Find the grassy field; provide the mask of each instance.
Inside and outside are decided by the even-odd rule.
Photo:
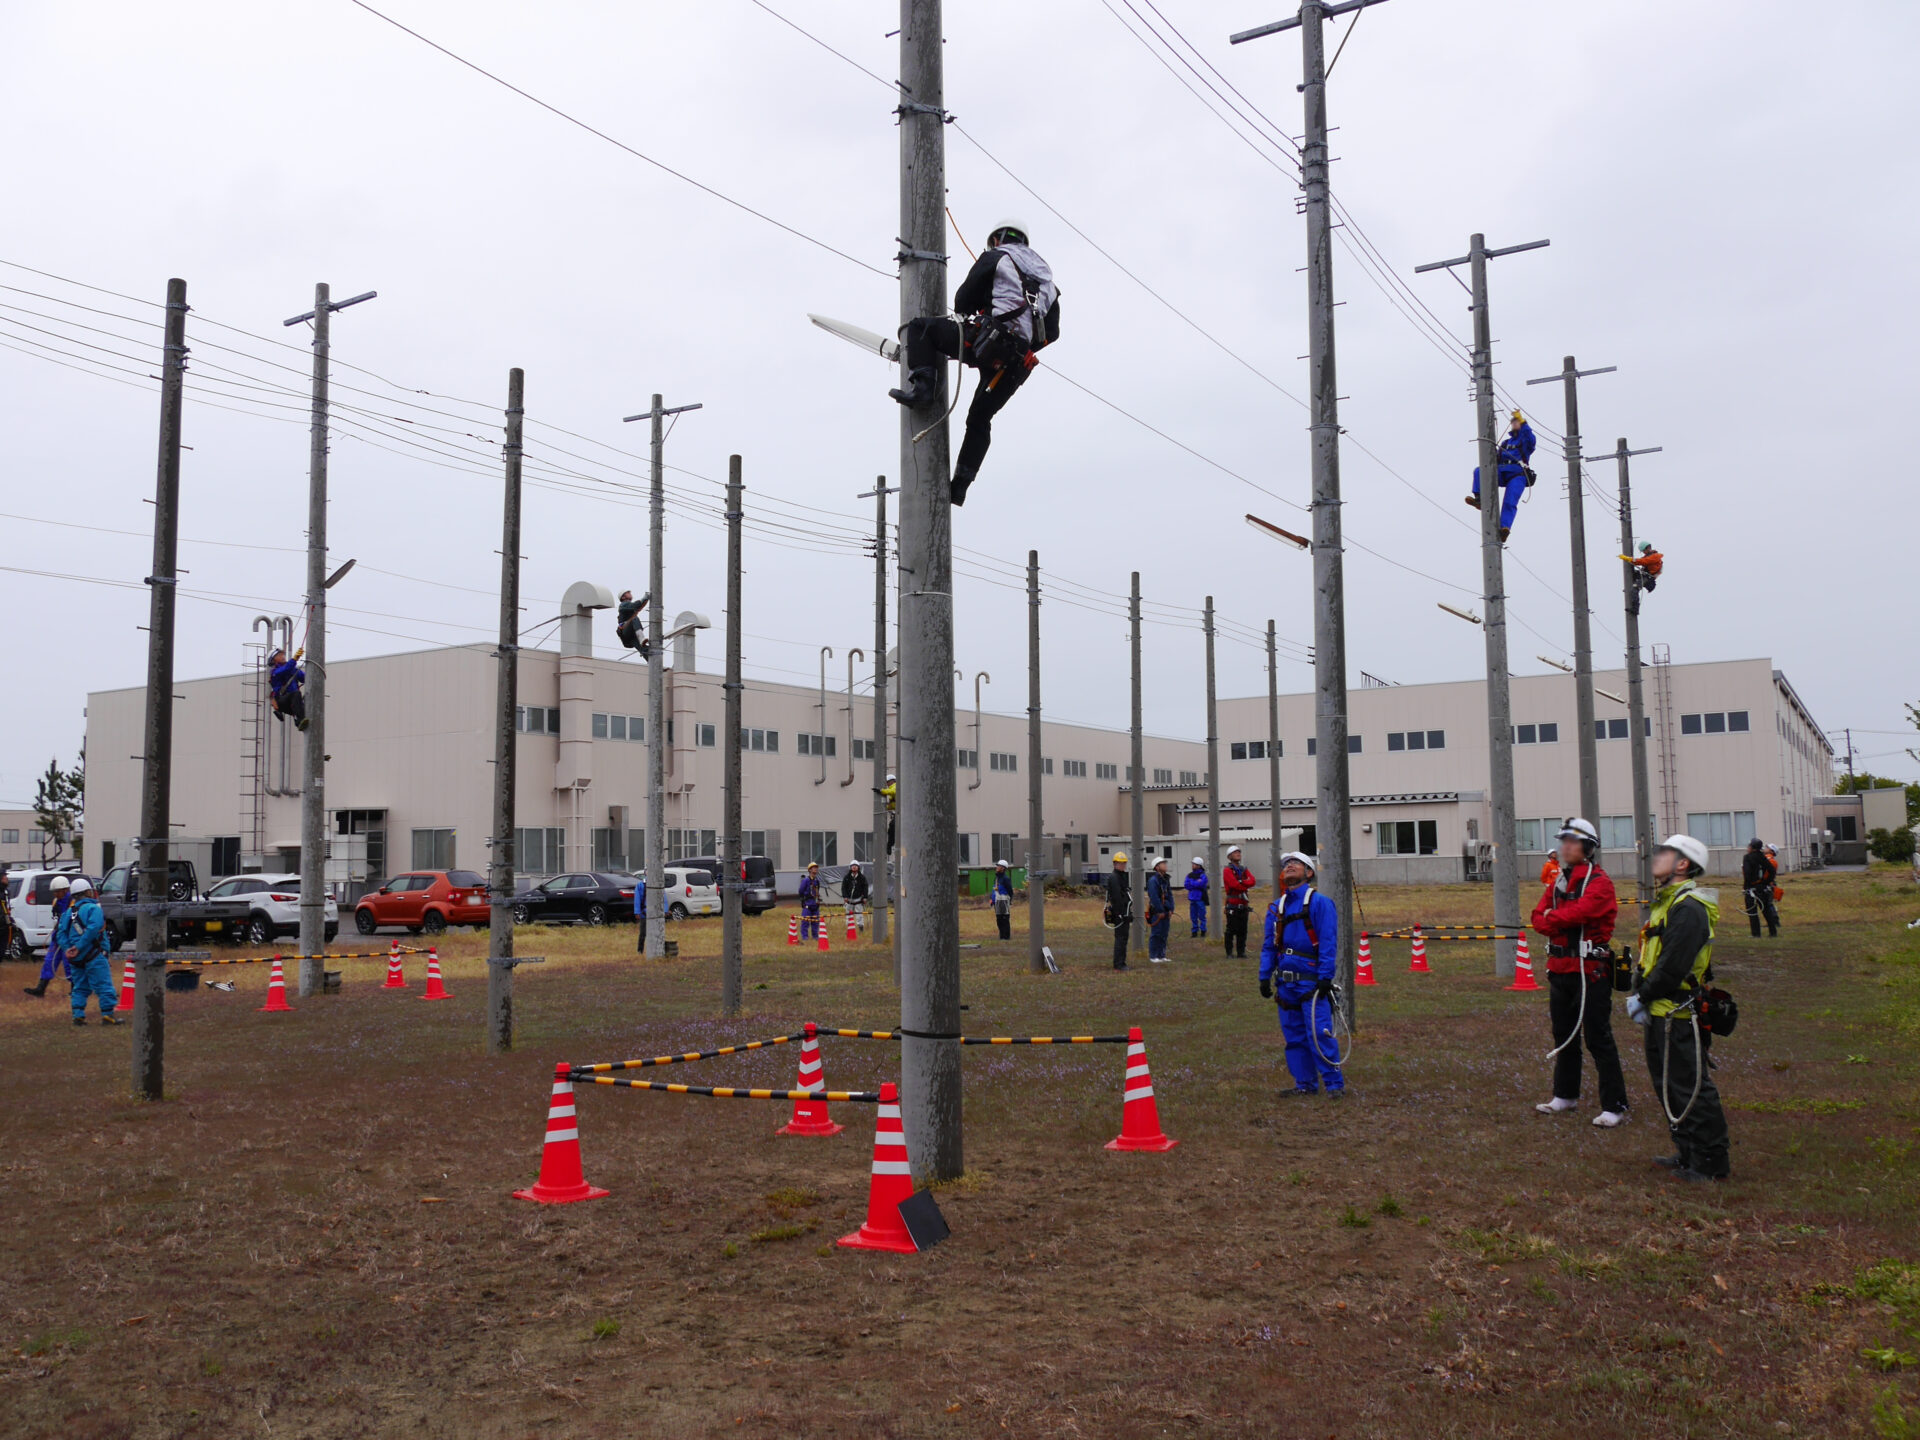
[[[442,937],[452,1003],[421,1004],[422,958],[408,959],[409,994],[382,993],[378,961],[348,962],[345,991],[263,1016],[264,966],[227,967],[239,992],[169,995],[167,1102],[129,1101],[127,1032],[71,1028],[63,1001],[22,996],[26,967],[8,965],[0,992],[0,1175],[13,1217],[0,1256],[0,1432],[10,1437],[1032,1436],[1501,1437],[1920,1435],[1920,1060],[1920,892],[1889,873],[1792,879],[1778,941],[1749,941],[1733,890],[1716,968],[1743,1008],[1738,1032],[1715,1047],[1734,1134],[1732,1183],[1686,1188],[1648,1166],[1667,1141],[1633,1027],[1615,1013],[1634,1104],[1627,1126],[1595,1131],[1593,1083],[1576,1115],[1547,1119],[1546,998],[1499,989],[1483,945],[1434,945],[1431,976],[1408,975],[1405,942],[1379,944],[1345,1099],[1294,1098],[1253,964],[1177,938],[1173,964],[1113,973],[1093,901],[1049,907],[1060,976],[1026,976],[1024,936],[999,944],[985,909],[963,912],[969,1034],[1145,1031],[1170,1154],[1115,1155],[1124,1055],[1114,1046],[966,1051],[966,1177],[939,1195],[953,1238],[927,1255],[884,1258],[832,1248],[865,1210],[872,1108],[836,1107],[847,1131],[831,1140],[776,1138],[786,1106],[581,1087],[578,1119],[588,1179],[614,1192],[593,1204],[540,1208],[509,1197],[537,1176],[551,1066],[686,1050],[820,1025],[884,1027],[899,1019],[884,951],[787,949],[784,912],[749,923],[746,1018],[717,1018],[717,921],[679,925],[681,959],[638,961],[631,931],[521,931],[518,948],[550,959],[519,974],[519,1050],[483,1053],[484,933]],[[1490,918],[1484,889],[1369,891],[1368,926]],[[675,1068],[696,1084],[791,1085],[796,1046]],[[897,1073],[889,1043],[826,1041],[827,1084],[871,1088]]]

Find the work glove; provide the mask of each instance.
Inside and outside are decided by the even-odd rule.
[[[1322,979],[1316,982],[1314,994],[1316,999],[1331,999],[1333,991],[1333,982],[1329,979]]]
[[[1267,976],[1262,976],[1259,981],[1260,994],[1265,999],[1273,999],[1273,987],[1271,978]]]
[[[1650,1023],[1651,1016],[1645,1003],[1637,993],[1629,994],[1625,1007],[1628,1017],[1635,1023],[1644,1027]]]

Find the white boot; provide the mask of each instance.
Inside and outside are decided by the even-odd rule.
[[[1536,1105],[1535,1109],[1538,1113],[1550,1115],[1559,1113],[1576,1108],[1578,1100],[1564,1099],[1556,1096],[1548,1101]]]
[[[1593,1118],[1592,1123],[1595,1127],[1606,1128],[1613,1128],[1623,1123],[1626,1117],[1622,1112],[1602,1111]]]

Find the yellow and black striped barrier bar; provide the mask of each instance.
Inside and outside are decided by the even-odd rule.
[[[586,1083],[709,1097],[785,1101],[820,1101],[838,1103],[878,1103],[879,1092],[815,1091],[792,1089],[756,1089],[725,1087],[709,1087],[623,1078],[600,1074],[592,1074],[576,1069],[569,1074],[571,1079]]]
[[[305,960],[389,959],[394,952],[384,950],[375,952],[326,952],[310,955],[283,953],[252,957],[190,959],[171,960],[167,963],[183,965],[219,965],[264,964],[276,961],[289,962]],[[404,955],[427,954],[430,947],[402,947],[398,953]]]
[[[571,1067],[574,1072],[581,1075],[605,1073],[617,1070],[652,1067],[725,1056],[799,1041],[805,1038],[803,1031],[701,1052],[692,1052]]]
[[[1027,1045],[1127,1043],[1129,1037],[1125,1035],[1075,1035],[1071,1036],[994,1037],[954,1037],[963,1045]],[[903,1032],[893,1031],[817,1028],[816,1033],[822,1037],[831,1037],[899,1040]]]

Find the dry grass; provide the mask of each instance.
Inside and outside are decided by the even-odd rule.
[[[1026,977],[1023,940],[998,946],[985,909],[964,912],[967,1028],[975,1034],[1145,1029],[1171,1155],[1115,1155],[1122,1059],[1111,1046],[967,1052],[967,1180],[940,1190],[954,1238],[928,1256],[879,1258],[832,1248],[864,1211],[872,1116],[841,1106],[834,1140],[775,1139],[783,1107],[581,1087],[580,1124],[588,1178],[614,1192],[593,1204],[542,1209],[507,1197],[536,1174],[551,1064],[705,1048],[816,1022],[873,1027],[898,1019],[886,957],[865,946],[788,950],[783,913],[750,925],[747,1019],[715,1016],[717,922],[681,925],[681,960],[636,961],[631,930],[521,933],[518,948],[550,959],[519,974],[520,1050],[500,1059],[481,1052],[485,935],[444,937],[450,1004],[420,1004],[423,964],[409,960],[409,995],[381,993],[379,962],[350,963],[346,992],[263,1017],[263,967],[232,967],[239,993],[169,996],[168,1103],[128,1101],[126,1034],[68,1028],[63,1007],[0,987],[0,1175],[19,1215],[0,1257],[0,1430],[9,1436],[1089,1436],[1721,1436],[1916,1433],[1912,1353],[1920,1314],[1915,1036],[1920,1034],[1920,944],[1902,928],[1920,898],[1880,875],[1791,881],[1781,941],[1749,943],[1736,913],[1723,928],[1719,971],[1742,1001],[1741,1030],[1717,1050],[1735,1131],[1736,1182],[1701,1194],[1646,1167],[1665,1139],[1625,1021],[1634,1120],[1614,1133],[1532,1114],[1546,1086],[1544,997],[1501,992],[1480,945],[1434,946],[1432,976],[1407,976],[1405,942],[1379,945],[1346,1100],[1294,1100],[1248,962],[1175,940],[1176,965],[1112,974],[1092,903],[1056,904],[1051,935],[1065,975]],[[1370,891],[1368,926],[1487,918],[1484,890]],[[788,1085],[799,1056],[786,1046],[677,1071],[702,1083]],[[865,1088],[895,1073],[888,1044],[827,1041],[827,1082]]]

